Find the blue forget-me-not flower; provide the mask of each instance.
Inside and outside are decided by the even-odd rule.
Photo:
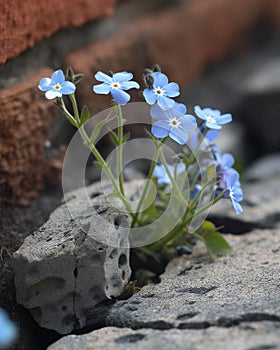
[[[4,310],[0,308],[0,349],[3,349],[11,345],[11,344],[15,339],[17,335],[17,329],[13,322],[10,320],[7,314]]]
[[[194,110],[197,116],[201,119],[205,121],[206,126],[210,129],[214,129],[218,130],[222,128],[221,124],[222,125],[223,125],[232,121],[232,115],[230,114],[224,114],[222,115],[220,111],[209,108],[205,108],[203,109],[202,110],[200,106],[196,106],[195,105]]]
[[[157,164],[153,173],[153,176],[157,178],[157,181],[159,185],[167,184],[171,184],[171,181],[166,171],[164,166],[161,164]],[[175,166],[176,165],[168,165],[168,168],[173,178],[182,173],[185,169],[185,164],[181,163],[179,163]],[[175,173],[176,171],[176,175]]]
[[[169,136],[178,143],[182,145],[185,144],[188,138],[188,132],[189,132],[195,129],[197,125],[196,120],[192,115],[186,114],[187,110],[186,106],[182,104],[176,103],[173,108],[166,110],[161,109],[158,104],[153,105],[150,112],[152,118],[156,120],[153,125],[151,131],[154,136],[161,139],[162,138]]]
[[[140,85],[136,82],[130,80],[133,78],[133,74],[128,72],[121,72],[113,74],[112,77],[100,71],[95,74],[95,80],[102,82],[102,84],[97,85],[93,86],[93,91],[97,94],[107,94],[111,93],[112,96],[115,102],[120,105],[126,105],[130,99],[130,95],[124,91],[134,88],[139,89]]]
[[[143,96],[148,104],[152,105],[156,103],[163,109],[168,109],[174,107],[175,101],[171,97],[177,97],[180,93],[178,84],[173,82],[169,83],[166,75],[162,73],[158,72],[153,72],[151,75],[153,79],[153,86],[150,88],[145,88],[143,92]]]
[[[243,212],[242,206],[241,206],[239,202],[243,200],[243,193],[239,180],[239,176],[237,172],[233,171],[234,172],[230,172],[226,178],[226,185],[227,189],[224,194],[225,196],[230,198],[232,202],[233,206],[235,210],[238,215]]]
[[[63,72],[60,68],[52,74],[51,78],[42,78],[39,83],[38,87],[41,91],[45,92],[45,95],[47,99],[53,99],[57,97],[62,97],[62,95],[67,95],[71,94],[75,92],[76,86],[72,83],[68,81],[65,80],[65,77]]]

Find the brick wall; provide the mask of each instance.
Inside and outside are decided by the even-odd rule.
[[[172,79],[186,85],[202,74],[205,68],[245,51],[250,45],[261,24],[266,33],[279,30],[280,16],[280,0],[177,0],[172,2],[165,0],[135,0],[125,1],[115,4],[116,0],[78,0],[71,2],[65,0],[42,2],[31,0],[7,0],[0,3],[0,89],[0,187],[0,200],[24,205],[43,188],[50,171],[58,176],[60,162],[54,158],[48,157],[44,145],[50,133],[50,128],[56,114],[52,106],[37,90],[37,84],[40,77],[50,75],[52,70],[62,66],[72,65],[75,70],[85,73],[86,77],[79,85],[78,93],[81,103],[88,103],[93,113],[105,108],[106,99],[97,96],[93,99],[91,88],[94,82],[92,75],[96,70],[131,70],[139,78],[144,67],[159,63]]]

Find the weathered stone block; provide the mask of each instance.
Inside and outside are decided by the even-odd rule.
[[[66,334],[89,325],[98,325],[104,323],[106,312],[106,306],[101,302],[120,295],[130,276],[128,238],[130,224],[127,213],[111,206],[97,190],[95,186],[90,186],[88,190],[89,198],[94,198],[87,201],[81,191],[74,191],[68,195],[68,201],[53,212],[47,222],[37,231],[26,239],[24,243],[14,255],[14,262],[16,278],[17,301],[29,310],[39,325],[49,329],[53,329],[62,334]]]
[[[49,68],[44,68],[39,70],[23,82],[13,86],[8,89],[0,91],[0,171],[1,175],[0,182],[0,201],[18,204],[26,204],[30,198],[35,197],[42,188],[50,165],[45,152],[45,142],[48,136],[51,124],[55,115],[55,108],[51,102],[47,101],[43,95],[39,93],[37,88],[38,82],[42,76],[49,76],[52,72]]]

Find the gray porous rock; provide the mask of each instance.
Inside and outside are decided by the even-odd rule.
[[[15,283],[18,303],[28,309],[40,326],[57,331],[62,334],[67,334],[74,330],[80,329],[86,326],[99,325],[104,323],[107,308],[104,301],[120,295],[130,276],[129,257],[129,232],[130,220],[128,214],[119,207],[106,200],[99,185],[92,185],[87,188],[87,193],[82,190],[73,191],[67,195],[66,202],[55,210],[45,224],[31,235],[26,238],[23,244],[14,254]]]
[[[252,322],[273,321],[280,327],[280,239],[279,230],[256,230],[241,236],[226,235],[233,248],[232,252],[212,262],[195,253],[191,259],[185,256],[170,262],[165,272],[161,277],[161,282],[157,284],[144,286],[139,293],[135,294],[128,300],[118,301],[111,309],[107,318],[108,325],[120,327],[128,327],[133,329],[146,328],[152,328],[162,330],[166,330],[174,328],[181,329],[204,329],[212,327],[231,327]]]
[[[92,349],[97,350],[156,350],[160,349],[165,350],[234,350],[275,350],[279,349],[280,334],[278,334],[279,328],[272,322],[267,321],[262,323],[251,323],[250,326],[237,326],[233,328],[222,328],[214,327],[206,329],[188,330],[180,330],[176,329],[166,330],[143,329],[139,330],[134,330],[127,328],[122,328],[108,327],[82,335],[74,335],[66,336],[49,347],[48,350],[88,350]]]
[[[232,252],[211,262],[200,247],[196,247],[192,257],[183,256],[170,262],[161,278],[160,283],[143,287],[139,293],[133,295],[130,299],[119,301],[112,308],[108,316],[107,323],[109,327],[103,328],[84,335],[71,335],[63,338],[50,346],[47,350],[87,350],[91,349],[102,350],[112,349],[117,350],[155,350],[159,349],[170,350],[275,350],[280,349],[280,279],[279,275],[280,263],[280,236],[278,230],[256,230],[246,234],[237,236],[226,235],[233,248]]]

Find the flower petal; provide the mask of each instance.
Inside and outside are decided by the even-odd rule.
[[[209,108],[204,108],[203,111],[206,116],[217,117],[221,115],[221,114],[220,110]]]
[[[158,104],[155,104],[151,107],[150,114],[154,120],[165,120],[166,122],[169,121],[169,115],[167,111],[160,108]]]
[[[243,211],[243,209],[241,205],[237,201],[233,200],[232,199],[232,203],[234,208],[237,215],[241,214]]]
[[[156,72],[152,73],[152,74],[154,81],[154,87],[162,87],[168,84],[168,79],[166,75],[160,72]]]
[[[124,90],[128,90],[134,88],[139,89],[140,87],[138,83],[134,81],[129,81],[127,82],[122,82],[121,84],[121,88]]]
[[[208,130],[208,131],[205,137],[206,137],[206,139],[210,142],[214,141],[219,135],[219,132],[216,130]]]
[[[174,109],[181,113],[182,114],[186,114],[187,112],[187,108],[184,104],[175,102],[175,106],[172,108]]]
[[[165,94],[169,97],[175,97],[180,95],[179,89],[179,85],[177,83],[171,82],[173,83],[170,83],[164,86],[163,88],[165,92]]]
[[[151,129],[151,132],[155,137],[159,138],[163,138],[168,136],[169,134],[169,128],[167,123],[162,121],[156,121],[153,125]]]
[[[220,130],[222,127],[219,125],[215,123],[212,123],[208,121],[206,121],[206,126],[210,129]]]
[[[51,85],[52,81],[50,78],[42,78],[39,83],[38,88],[42,91],[47,91],[50,87],[50,83]]]
[[[72,83],[68,81],[65,81],[61,86],[61,90],[60,90],[62,94],[67,95],[74,93],[76,89],[76,86]]]
[[[197,126],[197,123],[195,118],[191,115],[183,115],[180,119],[180,125],[186,132],[194,130]]]
[[[146,88],[145,90],[144,88],[143,94],[145,99],[148,104],[153,105],[156,101],[157,100],[157,96],[152,89],[150,89]]]
[[[232,121],[232,115],[230,114],[225,114],[217,118],[217,122],[222,125],[228,123]]]
[[[112,77],[111,77],[108,75],[100,71],[98,71],[95,75],[95,79],[98,81],[106,83],[111,84],[113,81]]]
[[[239,178],[239,174],[234,169],[230,169],[233,171],[228,172],[226,180],[227,188],[233,187],[238,180]]]
[[[207,116],[205,115],[204,110],[202,110],[200,106],[196,105],[194,108],[195,113],[200,119],[205,120],[206,120]]]
[[[132,79],[133,78],[133,74],[125,71],[121,72],[120,72],[113,74],[113,81],[116,82],[123,83],[121,82],[126,82]]]
[[[157,99],[158,103],[159,106],[163,109],[169,109],[174,107],[175,105],[175,101],[168,97],[159,95]]]
[[[183,145],[187,142],[188,136],[187,132],[181,128],[178,127],[174,127],[170,130],[169,135],[173,140],[174,140],[181,145]]]
[[[104,83],[97,85],[93,86],[93,91],[97,94],[106,94],[110,93],[112,89],[110,85],[106,83]]]
[[[225,168],[231,168],[234,163],[234,158],[231,154],[227,153],[226,153],[222,156],[221,163],[222,167]]]
[[[130,95],[122,90],[121,89],[113,88],[111,91],[112,96],[116,103],[120,104],[118,105],[123,105],[127,104],[127,103],[130,99]]]
[[[51,79],[54,84],[58,83],[59,84],[63,84],[61,83],[65,82],[65,77],[63,71],[60,69],[56,71],[52,74]]]
[[[62,97],[62,93],[61,92],[57,90],[56,91],[52,90],[48,90],[50,91],[46,91],[45,94],[46,98],[51,100],[52,99],[56,98],[57,97]]]

